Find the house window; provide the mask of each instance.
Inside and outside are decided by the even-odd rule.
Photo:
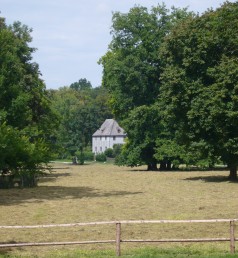
[[[116,140],[116,136],[113,136],[113,140]]]
[[[100,152],[102,152],[102,147],[100,147]]]

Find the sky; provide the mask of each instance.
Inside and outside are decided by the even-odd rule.
[[[148,7],[155,6],[163,1],[147,0],[20,0],[0,0],[0,16],[6,18],[6,23],[11,24],[15,21],[19,21],[24,24],[33,29],[32,35],[33,39],[31,45],[37,49],[33,56],[33,61],[39,64],[40,70],[47,89],[56,89],[64,86],[68,86],[82,78],[86,78],[95,87],[100,86],[102,79],[102,66],[98,64],[99,59],[107,52],[108,46],[111,40],[110,30],[111,26],[112,13],[118,11],[124,13],[128,12],[131,8],[137,5]],[[163,0],[168,8],[172,6],[183,8],[188,6],[188,10],[201,14],[209,8],[217,9],[224,1],[220,0]]]

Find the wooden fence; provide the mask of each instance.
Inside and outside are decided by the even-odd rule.
[[[26,226],[0,226],[0,229],[23,229],[42,228],[65,227],[85,226],[96,225],[106,225],[110,224],[115,225],[115,239],[111,240],[100,240],[86,241],[64,242],[39,242],[17,243],[10,243],[0,244],[0,248],[13,247],[36,246],[64,245],[88,244],[92,244],[115,243],[116,247],[116,255],[119,256],[121,255],[121,243],[130,243],[135,242],[150,243],[165,243],[182,242],[180,243],[188,242],[192,242],[196,243],[203,242],[230,242],[230,252],[235,254],[235,242],[238,238],[235,238],[235,223],[238,219],[212,219],[208,220],[147,220],[125,221],[117,221],[95,222],[82,223],[64,224],[38,225]],[[155,240],[149,239],[121,239],[121,229],[123,224],[166,224],[179,223],[220,223],[223,222],[229,223],[230,238],[216,238],[182,239],[159,239]]]

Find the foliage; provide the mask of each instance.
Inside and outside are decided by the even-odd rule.
[[[106,160],[106,155],[103,153],[98,153],[100,154],[96,154],[96,161],[101,162],[105,162]]]
[[[169,127],[175,132],[175,136],[178,143],[187,146],[199,146],[200,154],[204,159],[208,154],[212,159],[211,163],[220,158],[223,162],[229,166],[231,179],[236,179],[237,175],[236,170],[238,163],[238,137],[237,130],[238,122],[237,118],[238,110],[237,91],[238,87],[237,83],[238,79],[238,43],[235,39],[238,32],[237,20],[238,14],[238,4],[226,2],[223,6],[215,11],[209,10],[200,17],[189,19],[181,25],[175,28],[167,37],[162,48],[160,50],[160,56],[164,63],[163,73],[161,77],[162,83],[159,102],[163,111],[163,116],[167,122]]]
[[[93,155],[92,151],[84,151],[84,159],[87,161],[93,161],[94,159],[94,153]]]
[[[125,163],[126,165],[131,167],[146,164],[148,165],[148,170],[157,170],[157,161],[154,157],[156,144],[155,139],[156,135],[160,132],[160,119],[156,105],[148,106],[144,105],[136,108],[132,111],[130,113],[127,119],[125,119],[123,123],[123,127],[127,133],[128,138],[125,145],[122,148],[121,159],[121,164]]]
[[[88,90],[92,89],[92,87],[91,82],[87,81],[87,79],[85,78],[81,79],[78,80],[80,81],[72,83],[69,87],[73,89],[81,91],[84,90]]]
[[[29,46],[32,40],[30,33],[33,31],[19,22],[15,22],[11,25],[7,26],[4,19],[0,18],[0,89],[1,93],[0,98],[0,124],[2,148],[1,153],[0,171],[10,170],[11,176],[21,176],[25,173],[25,178],[32,175],[36,175],[44,171],[40,163],[47,163],[50,157],[50,153],[54,148],[54,137],[52,137],[57,123],[57,117],[51,108],[51,104],[47,96],[44,83],[40,78],[40,73],[38,65],[32,61],[32,55],[35,49]],[[29,182],[32,180],[27,180],[29,186],[36,183]],[[25,187],[25,182],[21,184]]]
[[[6,26],[0,29],[0,44],[1,48],[0,55],[0,89],[1,93],[0,100],[0,104],[1,118],[11,125],[20,129],[24,129],[29,126],[34,127],[35,126],[45,132],[50,132],[56,119],[51,110],[50,103],[46,95],[45,85],[39,77],[40,73],[37,63],[31,62],[35,49],[30,47],[29,45],[32,39],[30,35],[31,31],[26,25],[22,25],[20,22],[16,22],[8,27]]]
[[[129,13],[125,14],[114,12],[112,19],[112,29],[111,33],[113,37],[112,41],[109,46],[109,51],[101,58],[100,62],[103,66],[103,86],[109,89],[111,96],[110,102],[112,106],[114,114],[120,119],[127,117],[127,113],[135,107],[143,105],[150,105],[155,101],[159,91],[160,62],[158,54],[158,50],[165,35],[169,32],[172,25],[176,20],[176,18],[186,16],[186,11],[173,8],[171,13],[166,9],[164,5],[153,7],[150,12],[144,7],[137,6],[130,9]]]
[[[184,146],[180,145],[179,145],[173,140],[164,138],[160,137],[162,138],[157,138],[156,143],[155,153],[154,157],[158,160],[164,162],[161,166],[165,165],[160,169],[166,169],[168,170],[172,168],[171,165],[175,169],[179,167],[179,165],[184,163],[188,164],[189,163],[187,159],[187,153],[185,150]]]
[[[114,157],[113,153],[114,155],[113,150],[112,148],[107,148],[104,153],[106,156],[106,157],[113,158]]]
[[[114,144],[113,147],[113,156],[116,158],[120,155],[122,148],[123,145],[121,144]]]
[[[115,115],[126,131],[129,139],[123,148],[122,155],[118,160],[121,165],[136,166],[144,163],[148,164],[148,169],[156,169],[156,161],[154,157],[155,152],[154,149],[156,145],[155,141],[160,131],[154,130],[160,125],[158,112],[156,110],[156,118],[150,111],[152,105],[157,102],[160,86],[161,62],[158,51],[165,37],[176,24],[188,16],[192,15],[184,9],[180,9],[172,8],[170,12],[164,5],[160,5],[151,8],[151,11],[144,7],[138,6],[132,7],[126,15],[118,12],[114,13],[112,19],[112,40],[109,46],[108,52],[101,58],[100,62],[103,67],[103,86],[109,90],[110,96],[110,104]],[[143,111],[151,113],[152,117],[151,119],[147,113]]]
[[[77,150],[75,153],[75,157],[78,159],[76,159],[79,165],[83,165],[85,161],[85,155],[82,148],[80,149],[82,150]]]
[[[5,187],[11,187],[14,179],[19,177],[20,181],[20,186],[25,187],[31,186],[35,186],[37,183],[36,179],[37,175],[42,174],[45,167],[45,165],[43,169],[43,164],[49,163],[49,150],[42,139],[36,139],[32,141],[29,136],[23,135],[22,132],[11,126],[9,126],[5,123],[0,125],[0,168],[1,176],[0,181],[5,182],[1,180],[7,177],[10,181],[4,181],[8,183],[0,186]]]
[[[118,164],[117,160],[118,156],[121,154],[122,146],[124,145],[120,144],[115,144],[114,143],[113,148],[107,148],[104,152],[104,153],[107,158],[115,158],[116,165],[117,164]]]
[[[89,88],[87,91],[83,90],[76,90],[70,87],[64,87],[50,93],[53,107],[55,111],[59,114],[61,122],[56,136],[57,138],[57,142],[61,148],[59,155],[61,157],[63,156],[74,155],[77,150],[82,146],[83,148],[91,146],[92,135],[98,128],[105,119],[111,116],[110,110],[107,104],[107,91],[101,87],[95,88]]]

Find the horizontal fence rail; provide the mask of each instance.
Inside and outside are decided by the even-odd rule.
[[[119,256],[121,255],[121,243],[176,243],[180,243],[191,242],[195,243],[206,242],[230,242],[230,252],[235,254],[235,241],[238,241],[238,238],[235,238],[235,222],[238,222],[238,219],[210,219],[208,220],[135,220],[111,221],[91,222],[81,223],[59,224],[37,225],[31,225],[21,226],[17,225],[13,226],[0,226],[0,229],[27,229],[44,228],[67,227],[85,226],[108,225],[112,224],[116,226],[116,236],[114,240],[99,240],[85,241],[63,242],[40,242],[18,243],[1,243],[0,248],[13,247],[36,246],[66,245],[92,244],[116,243],[116,255]],[[222,222],[229,223],[230,237],[228,238],[210,238],[188,239],[160,239],[156,240],[150,239],[121,239],[121,228],[123,224],[162,224],[185,223],[220,223]]]

